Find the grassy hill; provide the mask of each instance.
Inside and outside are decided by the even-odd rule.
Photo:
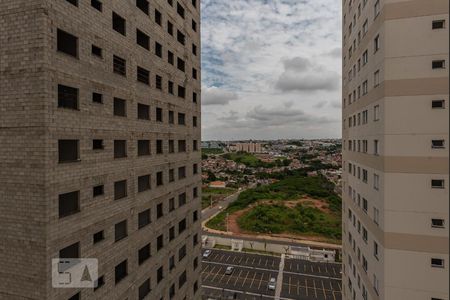
[[[341,199],[334,191],[334,185],[322,176],[312,177],[308,177],[301,173],[294,174],[286,177],[275,183],[266,186],[262,186],[242,192],[236,201],[232,203],[222,212],[208,222],[207,226],[214,229],[225,230],[226,226],[225,221],[227,213],[230,214],[243,210],[264,200],[275,200],[274,204],[270,204],[257,205],[240,217],[238,221],[240,227],[247,231],[262,233],[290,233],[306,235],[313,235],[322,236],[329,239],[337,240],[341,239]],[[328,204],[329,211],[325,212],[315,207],[311,207],[303,204],[299,204],[294,207],[286,207],[282,201],[299,199],[304,196],[308,196],[312,198],[322,200]]]

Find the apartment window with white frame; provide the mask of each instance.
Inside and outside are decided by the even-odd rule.
[[[375,291],[378,296],[379,293],[379,282],[376,276],[376,274],[373,274],[373,286]]]
[[[377,71],[374,72],[374,87],[378,87],[380,83],[380,75],[379,77],[380,73],[378,69]]]
[[[368,179],[368,171],[365,169],[363,169],[362,174],[362,178],[363,176],[362,181],[366,183],[367,183]]]
[[[373,186],[375,190],[379,190],[379,176],[378,174],[374,174],[373,179],[374,177],[374,186]]]
[[[374,245],[373,251],[374,249],[374,256],[378,261],[379,259],[379,246],[377,242],[375,240],[373,243],[374,244],[373,247]]]
[[[368,82],[367,80],[363,82],[362,87],[362,94],[365,95],[368,93]]]
[[[375,105],[374,108],[374,121],[378,121],[380,118],[380,107],[379,105]]]
[[[368,63],[368,51],[366,50],[363,54],[362,58],[363,58],[362,62],[364,66],[365,65]]]
[[[378,34],[374,39],[374,53],[376,53],[380,48],[380,38]]]
[[[379,225],[379,211],[375,206],[373,210],[374,214],[373,219],[375,224],[378,225]]]
[[[378,140],[374,140],[374,155],[379,155],[379,142]]]
[[[368,141],[367,140],[363,140],[363,153],[367,153],[368,149]]]
[[[366,19],[363,25],[363,35],[367,34],[368,30],[368,20]]]
[[[364,242],[367,243],[368,241],[368,233],[366,228],[364,227],[362,227],[362,230],[363,234],[362,232]]]
[[[374,18],[376,18],[380,13],[380,0],[376,0],[375,4],[374,5]]]
[[[362,207],[364,212],[367,214],[368,208],[368,203],[367,199],[363,198],[362,197],[363,202],[362,200],[363,204]]]

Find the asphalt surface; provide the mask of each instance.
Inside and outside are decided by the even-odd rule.
[[[317,300],[341,300],[341,264],[329,263],[317,263],[296,259],[286,259],[275,256],[226,251],[213,249],[209,257],[202,260],[202,283],[204,299],[275,299],[277,295],[281,300],[294,299]],[[277,278],[277,292],[268,288],[270,278]],[[229,265],[234,267],[232,274],[228,275],[224,272]]]

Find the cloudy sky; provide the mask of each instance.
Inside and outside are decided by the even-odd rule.
[[[203,140],[269,139],[288,138],[317,138],[340,137],[340,104],[341,86],[340,82],[341,64],[340,1],[332,0],[202,0],[202,120]]]

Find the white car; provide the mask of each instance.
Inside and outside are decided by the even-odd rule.
[[[229,265],[226,269],[225,274],[227,275],[231,275],[233,273],[234,267],[230,266]]]
[[[208,258],[210,255],[212,251],[209,249],[208,249],[204,251],[203,254],[203,258]]]
[[[276,288],[276,279],[272,277],[272,279],[271,277],[268,283],[268,289],[271,290],[275,290]]]

